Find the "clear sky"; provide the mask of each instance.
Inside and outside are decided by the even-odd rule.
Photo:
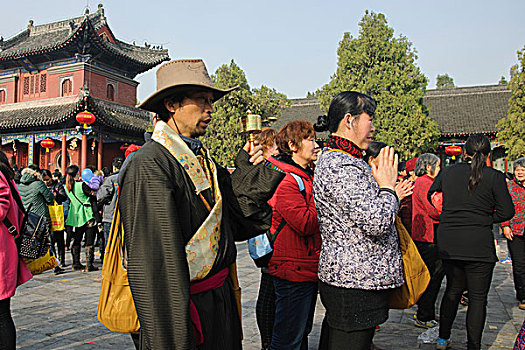
[[[315,91],[329,81],[337,66],[337,48],[344,32],[349,32],[354,36],[358,36],[358,24],[367,9],[385,14],[390,26],[395,29],[395,36],[404,35],[414,44],[419,56],[417,63],[429,80],[428,88],[434,88],[436,75],[446,73],[453,77],[457,86],[496,84],[502,75],[509,79],[510,66],[517,63],[516,51],[525,46],[525,0],[519,0],[444,0],[436,1],[356,0],[318,1],[277,0],[254,1],[250,0],[196,1],[134,0],[78,1],[49,0],[43,1],[27,0],[23,2],[3,0],[0,9],[0,35],[7,39],[25,29],[30,19],[37,25],[80,16],[87,6],[94,13],[99,2],[103,3],[110,28],[118,38],[129,43],[161,45],[169,49],[170,58],[203,58],[211,75],[220,65],[234,59],[245,72],[251,87],[267,86],[275,88],[291,98],[304,97],[308,91]],[[136,77],[140,81],[138,98],[142,101],[155,90],[155,69]]]

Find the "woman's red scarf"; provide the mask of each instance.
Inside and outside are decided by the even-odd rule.
[[[350,140],[345,138],[334,135],[329,135],[327,142],[327,147],[334,149],[338,149],[343,151],[357,158],[363,158],[365,154],[365,151],[361,149]]]

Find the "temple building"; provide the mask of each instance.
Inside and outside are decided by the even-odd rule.
[[[497,141],[497,129],[496,125],[499,120],[506,117],[509,107],[510,91],[506,85],[488,85],[482,86],[426,90],[423,101],[430,111],[429,117],[436,122],[441,133],[440,144],[437,152],[445,166],[457,161],[458,155],[455,151],[461,151],[466,139],[473,134],[484,134],[490,139],[492,148],[491,165],[495,168],[502,171],[510,171],[511,164],[507,161],[504,145]],[[301,99],[293,99],[290,107],[284,110],[282,115],[272,127],[278,130],[289,121],[299,119],[304,119],[313,123],[317,122],[317,117],[322,114],[318,100],[314,98],[305,98]],[[324,132],[317,135],[321,140],[327,137],[328,133]]]
[[[136,108],[138,82],[134,80],[137,75],[147,71],[169,59],[168,51],[160,47],[152,47],[147,44],[141,47],[118,40],[109,27],[104,12],[103,6],[99,4],[97,12],[91,14],[87,11],[82,17],[37,26],[30,20],[28,29],[7,40],[0,37],[0,122],[1,150],[6,153],[12,165],[22,168],[34,163],[45,169],[64,171],[67,165],[76,164],[83,168],[87,165],[94,165],[98,169],[111,166],[113,156],[124,155],[123,150],[131,143],[143,143],[143,132],[149,127],[151,116],[149,112]],[[86,120],[77,121],[77,115],[82,112],[89,112]]]

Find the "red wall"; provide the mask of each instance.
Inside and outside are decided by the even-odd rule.
[[[107,86],[110,81],[114,86],[115,93],[114,96],[114,101],[126,105],[135,106],[136,102],[136,87],[130,85],[122,82],[119,82],[109,79],[104,76],[95,73],[89,72],[85,72],[85,77],[88,82],[88,85],[91,96],[102,99],[107,99]]]
[[[84,78],[88,83],[90,94],[94,97],[107,100],[107,85],[111,82],[114,86],[115,93],[114,97],[114,101],[125,105],[136,106],[136,99],[137,87],[120,81],[111,80],[102,75],[82,70],[56,74],[48,74],[47,70],[43,70],[37,74],[31,74],[27,72],[22,72],[14,81],[0,84],[0,88],[6,88],[6,103],[11,103],[62,97],[62,83],[64,79],[69,78],[72,80],[72,91],[71,95],[78,95],[80,89],[84,84]],[[46,91],[42,92],[33,90],[33,94],[24,94],[24,78],[27,77],[36,82],[38,75],[38,83],[44,73],[46,76]]]
[[[16,102],[15,97],[16,93],[15,95],[16,88],[15,90],[16,84],[16,79],[13,81],[9,82],[0,84],[0,88],[5,88],[6,90],[6,99],[5,103],[7,104]]]

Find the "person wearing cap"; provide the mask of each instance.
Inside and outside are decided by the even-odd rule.
[[[248,153],[248,143],[238,154],[235,161],[236,171],[231,175],[216,163],[199,140],[212,120],[213,103],[234,89],[223,90],[214,87],[202,60],[179,60],[166,63],[157,70],[157,91],[139,107],[157,113],[159,118],[150,141],[140,148],[120,174],[120,190],[119,209],[122,216],[128,260],[127,270],[129,282],[141,328],[140,346],[144,349],[242,349],[239,303],[235,295],[236,278],[235,263],[237,253],[234,241],[247,239],[267,231],[271,224],[271,209],[267,202],[284,176],[264,160],[260,145]]]

